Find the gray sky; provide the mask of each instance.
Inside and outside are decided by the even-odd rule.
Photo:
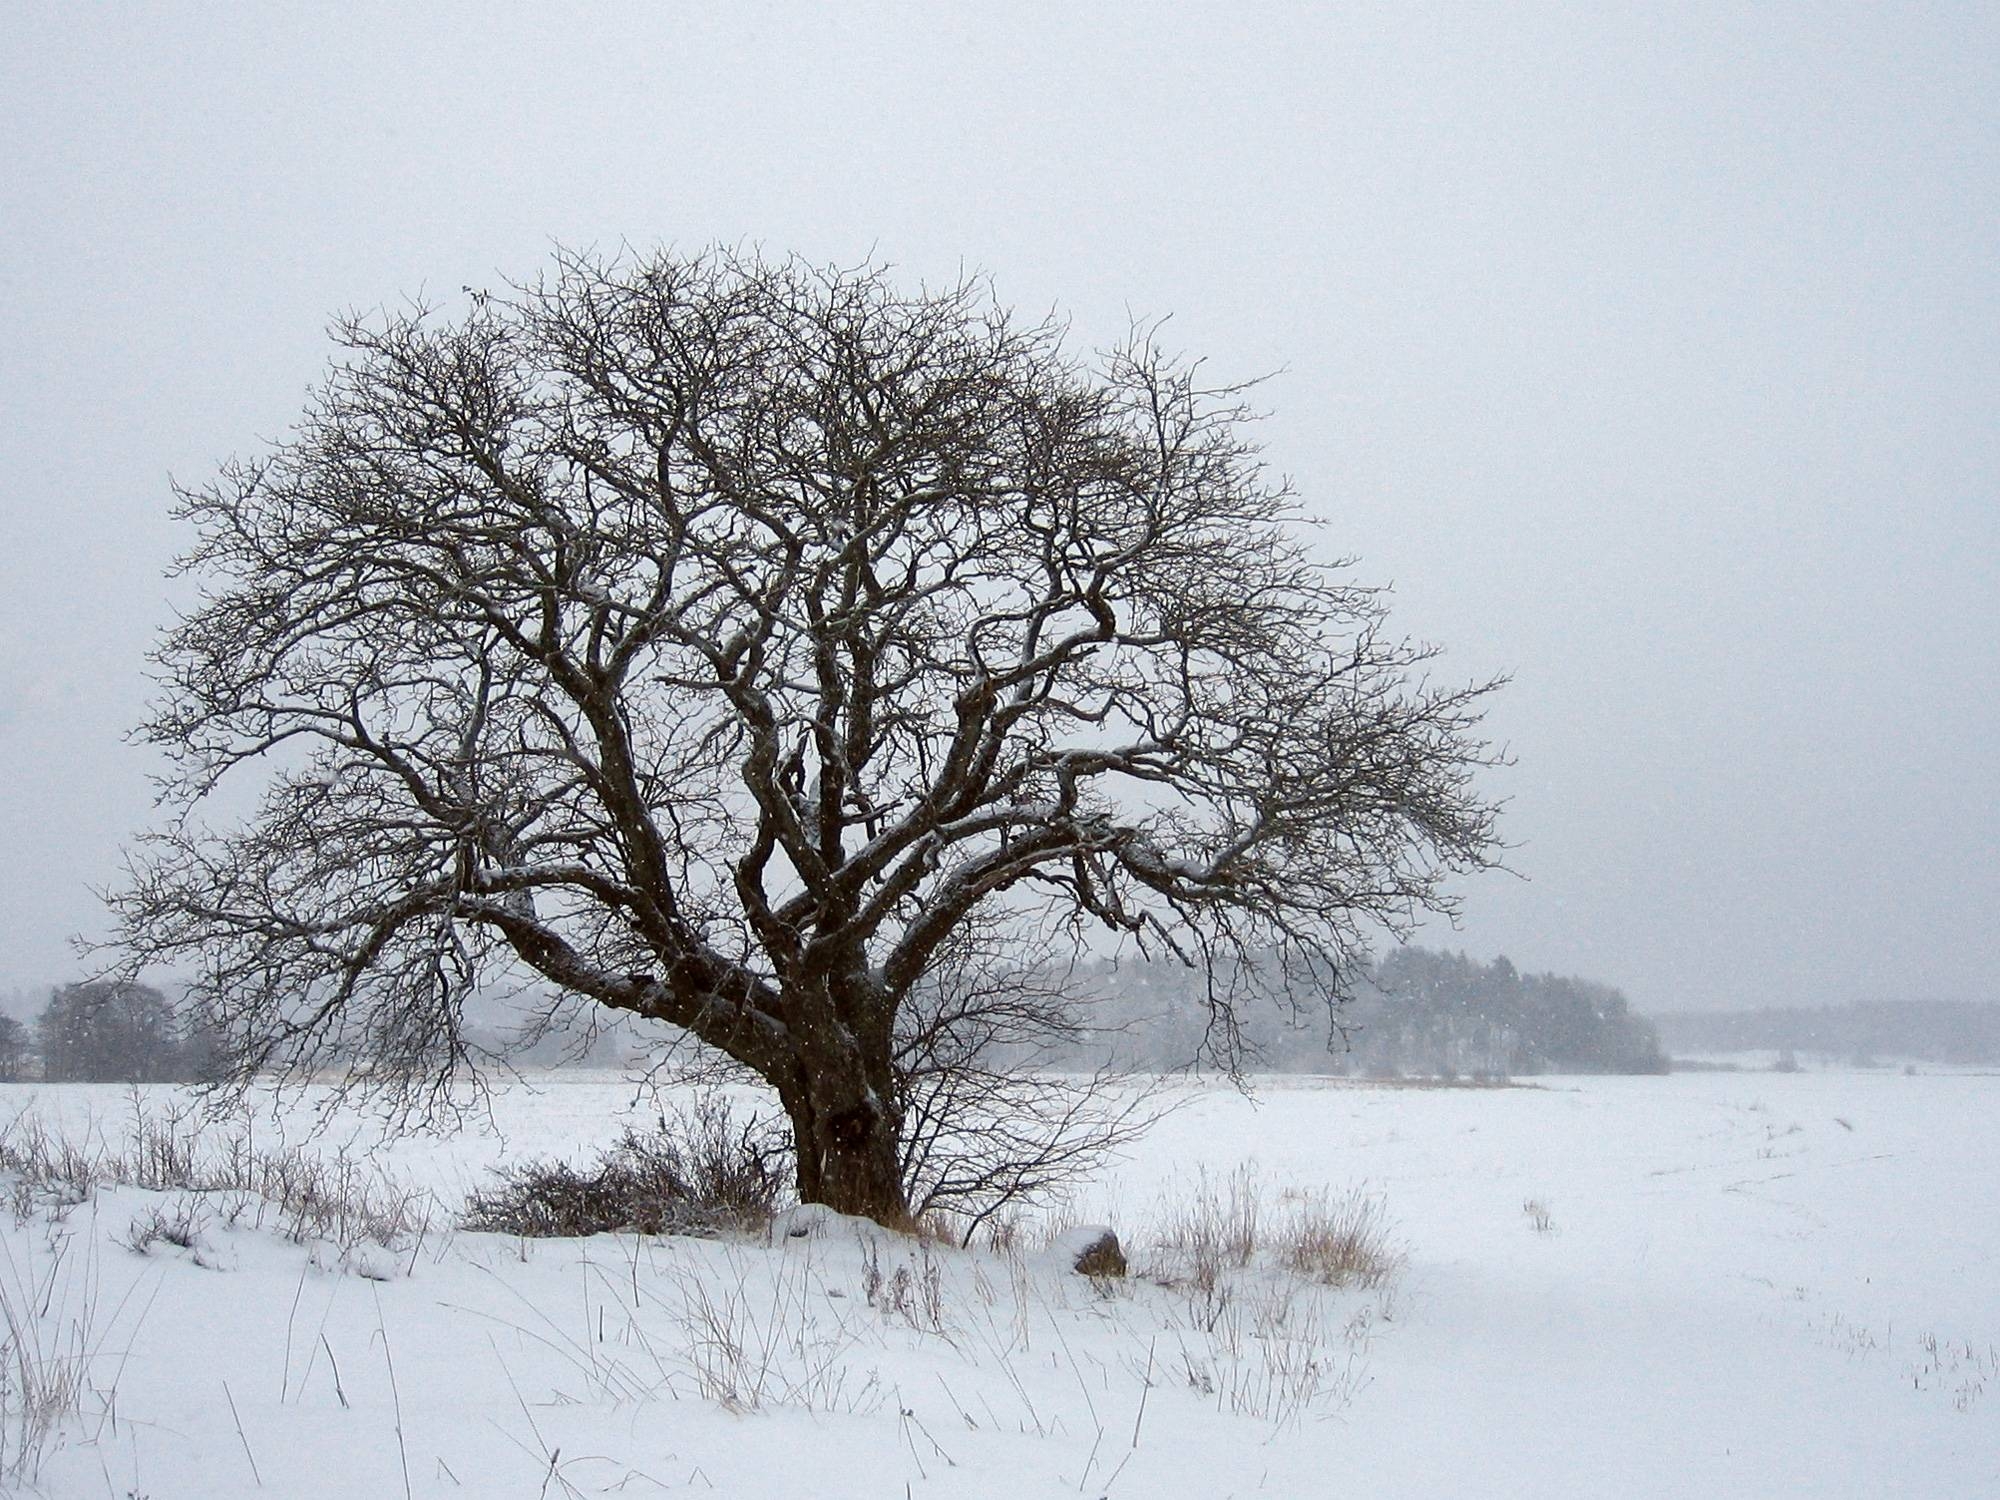
[[[145,754],[120,742],[147,697],[142,655],[170,610],[168,486],[283,431],[325,360],[332,312],[533,274],[552,244],[743,243],[850,262],[872,251],[920,278],[983,267],[1009,303],[1068,310],[1084,343],[1109,342],[1132,315],[1172,315],[1167,338],[1230,377],[1273,371],[1264,439],[1363,580],[1394,582],[1401,628],[1445,644],[1457,675],[1515,674],[1489,721],[1519,762],[1496,779],[1522,880],[1475,881],[1455,945],[1621,984],[1643,1010],[1921,995],[2000,999],[2000,336],[2000,10],[1990,6],[984,6],[346,5],[335,7],[10,6],[0,117],[0,987],[61,980],[150,798]]]

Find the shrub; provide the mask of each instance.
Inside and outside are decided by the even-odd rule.
[[[206,1218],[204,1207],[196,1195],[187,1195],[167,1205],[156,1204],[134,1215],[123,1242],[136,1253],[147,1254],[155,1244],[163,1243],[192,1251],[198,1249]]]
[[[590,1168],[551,1159],[502,1170],[497,1186],[472,1194],[461,1222],[469,1230],[537,1237],[568,1237],[622,1231],[656,1234],[706,1234],[751,1231],[767,1226],[785,1191],[784,1156],[759,1118],[739,1127],[726,1104],[711,1095],[674,1120],[662,1115],[654,1131],[643,1135],[631,1129]]]
[[[0,1169],[15,1176],[16,1218],[24,1218],[30,1203],[40,1196],[60,1206],[72,1206],[89,1200],[107,1166],[101,1150],[93,1151],[51,1131],[40,1117],[23,1112],[0,1130]]]

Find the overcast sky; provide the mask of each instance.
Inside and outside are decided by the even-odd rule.
[[[0,64],[0,516],[0,986],[42,985],[77,973],[67,938],[101,928],[95,898],[151,804],[146,754],[121,742],[147,701],[144,654],[171,609],[169,475],[192,482],[285,429],[326,359],[333,312],[533,275],[553,244],[748,244],[849,263],[871,252],[920,280],[982,267],[1008,303],[1069,312],[1084,345],[1115,339],[1131,315],[1172,315],[1167,339],[1229,377],[1267,373],[1268,450],[1362,580],[1394,583],[1401,628],[1443,643],[1458,675],[1514,674],[1489,721],[1517,763],[1494,777],[1519,873],[1470,883],[1462,932],[1428,938],[1619,984],[1646,1010],[1906,996],[2000,997],[2000,12],[2000,6],[1349,6],[365,5],[236,7],[12,4]]]

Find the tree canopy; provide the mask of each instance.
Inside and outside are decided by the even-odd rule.
[[[43,1079],[53,1082],[156,1082],[186,1079],[199,1061],[183,1034],[171,1002],[157,988],[132,982],[96,981],[67,984],[54,990],[36,1023]]]
[[[684,1030],[770,1083],[791,1119],[802,1196],[882,1218],[900,1215],[911,1017],[950,1017],[936,986],[995,932],[1079,934],[1091,927],[1204,967],[1217,952],[1273,953],[1322,975],[1376,929],[1446,903],[1442,880],[1488,859],[1494,812],[1477,790],[1479,686],[1437,686],[1424,671],[1432,652],[1386,633],[1383,596],[1310,555],[1290,491],[1260,464],[1240,389],[1215,389],[1143,336],[1086,363],[1055,321],[1021,323],[976,282],[906,292],[878,265],[842,271],[714,253],[615,260],[565,253],[542,279],[449,316],[424,307],[340,322],[340,357],[289,437],[179,497],[198,538],[184,562],[204,591],[157,653],[162,692],[143,734],[172,758],[168,822],[140,845],[116,904],[130,961],[184,967],[237,1072],[302,1069],[335,1048],[392,1086],[438,1085],[467,1061],[458,1018],[470,989],[503,969]],[[210,829],[199,814],[220,785],[247,770],[264,779],[255,814]],[[1227,1051],[1236,996],[1211,984],[1212,1044]]]

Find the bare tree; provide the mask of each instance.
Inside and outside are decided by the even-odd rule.
[[[906,295],[877,267],[834,272],[721,254],[609,262],[565,253],[546,277],[449,320],[426,308],[339,323],[343,354],[289,439],[179,497],[200,538],[183,564],[205,591],[156,655],[165,691],[142,733],[172,756],[168,823],[139,846],[115,903],[127,962],[192,968],[193,996],[224,1031],[236,1073],[301,1070],[336,1052],[407,1100],[433,1098],[465,1061],[461,1002],[489,970],[521,967],[588,1001],[675,1024],[769,1082],[793,1126],[801,1197],[890,1221],[908,1212],[900,1148],[910,1119],[909,1022],[942,955],[975,916],[1103,929],[1203,965],[1224,952],[1341,962],[1372,929],[1442,905],[1441,879],[1487,859],[1493,812],[1473,788],[1479,687],[1437,687],[1421,674],[1430,651],[1385,635],[1381,597],[1307,556],[1287,489],[1262,471],[1238,390],[1212,390],[1142,337],[1089,366],[1067,354],[1059,324],[1020,325],[977,282]],[[266,779],[255,815],[211,831],[196,816],[224,781],[251,767]],[[1209,986],[1215,1045],[1227,1055],[1237,994]]]

